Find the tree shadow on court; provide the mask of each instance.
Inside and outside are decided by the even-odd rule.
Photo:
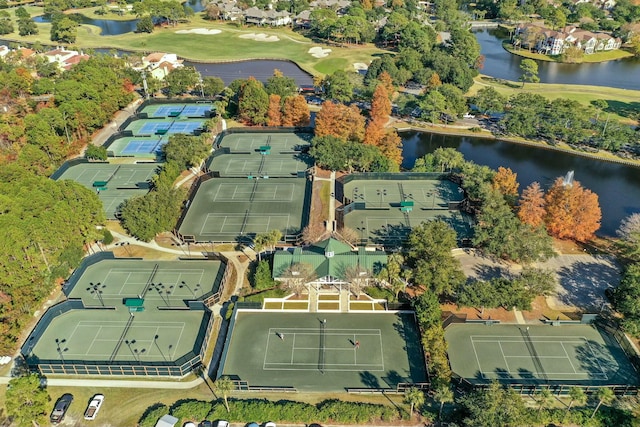
[[[411,230],[408,226],[401,224],[387,224],[387,225],[371,231],[371,238],[374,243],[381,244],[388,246],[401,246],[401,244],[406,238]]]
[[[557,272],[558,278],[563,290],[556,296],[563,304],[599,310],[606,301],[604,292],[607,288],[617,286],[620,281],[620,271],[617,265],[612,263],[590,262],[574,262],[574,263],[560,268]]]
[[[604,376],[609,377],[609,373],[613,372],[625,379],[629,379],[624,371],[627,366],[620,366],[617,360],[611,355],[614,349],[592,340],[587,340],[584,344],[578,345],[575,349],[576,359],[580,364],[574,368],[579,372],[583,372],[588,374],[588,380],[602,380]]]
[[[398,316],[393,324],[393,327],[405,344],[403,348],[407,355],[409,366],[408,378],[403,379],[397,382],[421,382],[426,381],[426,373],[424,356],[420,342],[417,326],[413,320],[406,317]]]
[[[366,388],[380,389],[380,384],[378,379],[375,375],[368,371],[364,371],[359,373],[362,384],[363,383],[365,387]]]
[[[530,381],[538,379],[536,375],[531,371],[527,369],[521,368],[517,370],[519,378],[522,379]],[[514,377],[510,375],[510,379]]]

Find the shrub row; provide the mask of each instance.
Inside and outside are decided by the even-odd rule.
[[[291,423],[328,422],[346,424],[363,424],[408,419],[409,415],[405,410],[383,405],[335,400],[326,400],[316,405],[287,400],[273,401],[258,399],[229,399],[230,412],[227,411],[222,400],[213,401],[183,400],[175,402],[171,408],[161,404],[156,404],[147,409],[139,421],[139,427],[149,427],[154,426],[158,419],[169,412],[183,422],[189,420],[198,422],[204,419],[216,420],[223,419],[235,422],[262,421],[268,420]]]

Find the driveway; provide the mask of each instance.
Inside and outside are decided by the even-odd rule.
[[[584,254],[578,255],[560,255],[546,262],[535,264],[536,267],[548,269],[555,272],[557,281],[557,294],[546,299],[551,308],[560,310],[579,308],[586,311],[600,311],[606,301],[604,291],[608,288],[617,286],[620,281],[621,269],[613,257],[602,255],[595,256]],[[520,265],[499,261],[479,255],[473,250],[457,251],[455,253],[456,258],[460,260],[464,272],[468,279],[485,280],[500,276],[513,277],[523,269]]]

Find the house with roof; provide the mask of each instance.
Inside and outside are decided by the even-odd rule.
[[[355,248],[332,237],[322,241],[306,247],[296,247],[291,250],[282,250],[274,252],[272,277],[276,280],[282,282],[292,279],[298,274],[306,286],[317,291],[335,292],[347,288],[355,280],[365,286],[387,265],[387,254],[383,251],[359,247]]]
[[[67,50],[61,47],[56,48],[43,54],[49,63],[56,63],[61,70],[68,70],[81,61],[86,60],[90,58],[90,56],[77,51],[71,50]]]
[[[290,13],[286,11],[276,11],[272,9],[267,10],[263,10],[256,7],[252,7],[244,11],[244,18],[246,23],[258,25],[281,26],[287,25],[292,22]]]
[[[596,33],[588,31],[572,26],[567,26],[558,31],[551,30],[539,24],[528,23],[519,25],[516,29],[514,36],[514,43],[519,43],[524,47],[533,48],[537,51],[550,55],[560,55],[567,49],[571,47],[576,47],[586,54],[591,54],[600,51],[607,51],[620,48],[622,40],[605,33]]]
[[[183,60],[177,58],[177,55],[172,53],[154,52],[142,58],[142,64],[134,69],[147,71],[156,79],[162,80],[173,70],[177,68],[183,67]]]

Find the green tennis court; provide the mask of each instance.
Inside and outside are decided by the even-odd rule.
[[[463,195],[459,187],[451,181],[430,179],[402,180],[375,179],[367,180],[355,179],[344,184],[343,189],[344,200],[349,207],[345,207],[344,225],[358,232],[362,240],[385,245],[396,245],[403,242],[413,227],[427,221],[438,219],[448,223],[456,232],[459,240],[471,237],[472,231],[471,218],[453,206],[463,199]]]
[[[282,151],[286,152],[299,151],[310,146],[310,141],[314,135],[303,133],[296,133],[292,132],[288,133],[249,132],[248,132],[242,132],[238,133],[226,134],[220,142],[220,146],[228,148],[233,152],[258,152],[261,147],[270,147],[273,153]]]
[[[217,173],[222,177],[236,177],[259,176],[279,177],[296,176],[298,172],[303,172],[313,165],[313,160],[308,154],[271,154],[267,155],[255,154],[223,154],[212,157],[208,165],[208,169]]]
[[[425,367],[419,343],[420,339],[412,313],[348,314],[318,313],[273,313],[237,311],[226,354],[219,373],[237,380],[248,382],[249,386],[278,387],[294,387],[299,390],[310,391],[343,391],[348,388],[381,389],[395,389],[399,383],[418,383],[426,381]]]
[[[178,310],[164,311],[148,309],[144,311],[130,314],[127,310],[71,310],[61,314],[51,321],[29,350],[31,358],[36,357],[41,360],[68,362],[85,361],[102,361],[106,363],[131,362],[135,363],[158,362],[174,362],[187,355],[199,354],[200,349],[193,348],[198,339],[203,322],[208,319],[204,310]]]
[[[266,179],[216,178],[205,181],[201,184],[180,225],[179,232],[183,235],[193,236],[196,241],[204,242],[211,241],[233,241],[242,236],[252,236],[258,233],[263,233],[277,228],[285,234],[293,234],[299,232],[303,227],[304,206],[307,199],[307,180],[303,178],[274,178]]]
[[[134,259],[107,259],[78,270],[69,280],[65,286],[65,292],[69,298],[80,298],[86,306],[112,306],[121,307],[123,298],[143,297],[147,307],[184,305],[184,301],[204,298],[218,291],[221,283],[224,266],[220,261],[203,261],[199,260],[179,261],[153,261]]]
[[[60,176],[57,180],[73,180],[90,189],[97,192],[102,202],[107,218],[116,218],[119,207],[123,201],[133,197],[146,194],[149,190],[149,184],[152,177],[156,174],[158,165],[152,163],[130,164],[88,163],[81,163],[70,167]]]
[[[594,326],[585,324],[556,326],[542,325],[497,325],[489,326],[482,324],[452,324],[445,329],[445,337],[449,346],[448,350],[452,371],[474,384],[485,384],[493,380],[509,383],[527,384],[554,383],[601,386],[606,385],[639,385],[637,374],[624,352],[615,339]]]

